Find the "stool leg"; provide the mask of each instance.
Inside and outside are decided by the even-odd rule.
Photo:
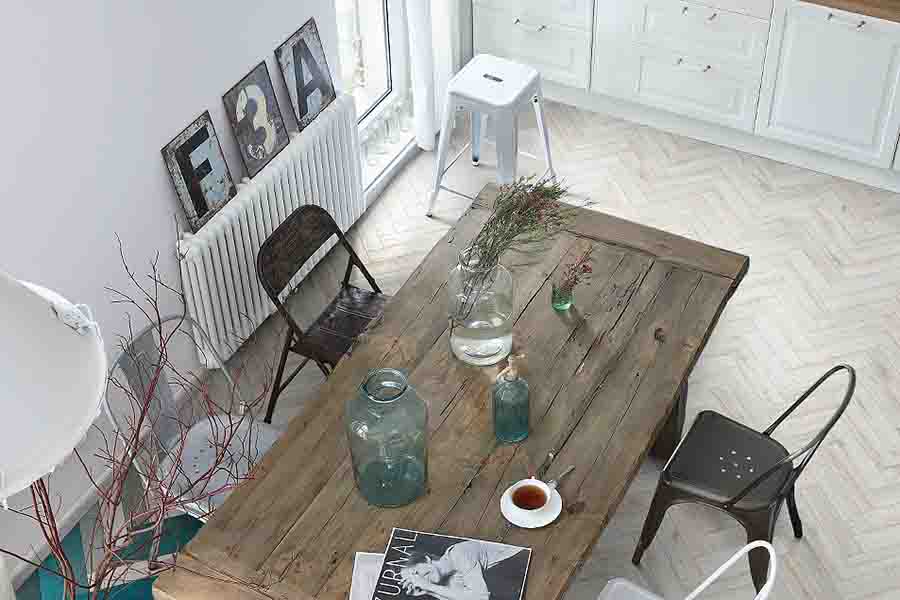
[[[545,121],[543,109],[543,99],[542,95],[539,91],[533,98],[533,105],[537,123],[544,147],[544,152],[546,164],[550,175],[555,178],[556,174],[552,163],[549,136]]]
[[[471,115],[471,139],[472,161],[473,166],[478,166],[480,162],[481,136],[482,124],[482,117],[481,113],[472,110]]]
[[[435,171],[434,186],[429,202],[428,209],[426,215],[432,217],[434,206],[440,187],[447,161],[447,155],[450,139],[452,135],[452,125],[455,109],[451,99],[449,95],[445,103],[443,125],[440,132]]]
[[[517,171],[518,145],[518,117],[515,111],[498,112],[499,113],[492,117],[495,127],[498,169],[497,174],[498,183],[502,185],[511,183],[515,180]]]

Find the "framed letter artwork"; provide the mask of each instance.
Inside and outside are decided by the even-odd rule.
[[[314,19],[310,19],[297,31],[276,49],[275,54],[291,100],[292,107],[301,131],[326,107],[335,99],[335,90],[322,45]]]
[[[220,208],[236,194],[236,190],[208,111],[206,111],[160,150],[185,212],[189,225],[194,233]]]
[[[272,83],[266,63],[262,61],[223,96],[224,106],[235,135],[244,164],[251,179],[276,155],[289,143],[289,137],[275,95]]]

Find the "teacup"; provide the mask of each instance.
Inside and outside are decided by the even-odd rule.
[[[501,499],[501,512],[510,522],[521,527],[529,528],[542,527],[554,521],[559,515],[562,507],[560,498],[554,487],[536,478],[528,478],[518,481],[506,490]]]

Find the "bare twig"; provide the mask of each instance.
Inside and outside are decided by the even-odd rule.
[[[90,537],[87,580],[79,582],[62,542],[64,536],[57,523],[47,478],[32,484],[32,506],[13,513],[35,522],[59,566],[58,570],[50,569],[17,553],[0,548],[1,553],[57,575],[63,580],[66,599],[73,600],[79,590],[91,600],[106,598],[112,588],[130,578],[155,575],[175,567],[175,560],[158,558],[164,524],[169,515],[185,513],[204,518],[211,510],[211,500],[251,478],[258,457],[253,426],[254,408],[264,403],[271,380],[269,371],[274,361],[267,361],[261,388],[247,401],[241,398],[238,381],[247,379],[243,367],[234,381],[224,373],[220,377],[228,385],[210,385],[217,376],[202,366],[181,366],[184,353],[204,356],[206,349],[186,317],[183,294],[160,278],[157,255],[150,263],[150,272],[145,279],[139,279],[127,264],[123,243],[117,237],[123,268],[135,295],[108,287],[113,303],[123,305],[134,311],[153,335],[154,356],[139,355],[134,349],[135,329],[130,312],[126,319],[127,333],[118,340],[131,365],[139,371],[140,381],[131,381],[136,374],[110,372],[106,392],[118,396],[120,413],[115,419],[116,435],[109,436],[98,427],[101,443],[94,456],[106,470],[106,477],[96,477],[78,450],[75,454],[97,496],[97,518]],[[181,302],[180,318],[164,319],[161,306],[168,295]],[[186,454],[196,443],[206,443],[209,457],[202,468]],[[262,584],[247,581],[246,587],[263,590]],[[138,491],[132,495],[131,483],[141,481]],[[126,491],[133,499],[130,506],[125,506]],[[164,399],[177,400],[172,406],[164,406]],[[150,560],[136,560],[139,555],[148,555]]]

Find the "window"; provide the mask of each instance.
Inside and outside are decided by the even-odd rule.
[[[363,186],[368,188],[407,146],[412,138],[412,101],[410,89],[407,30],[404,0],[336,0],[342,88],[354,96],[357,111],[362,154]]]

